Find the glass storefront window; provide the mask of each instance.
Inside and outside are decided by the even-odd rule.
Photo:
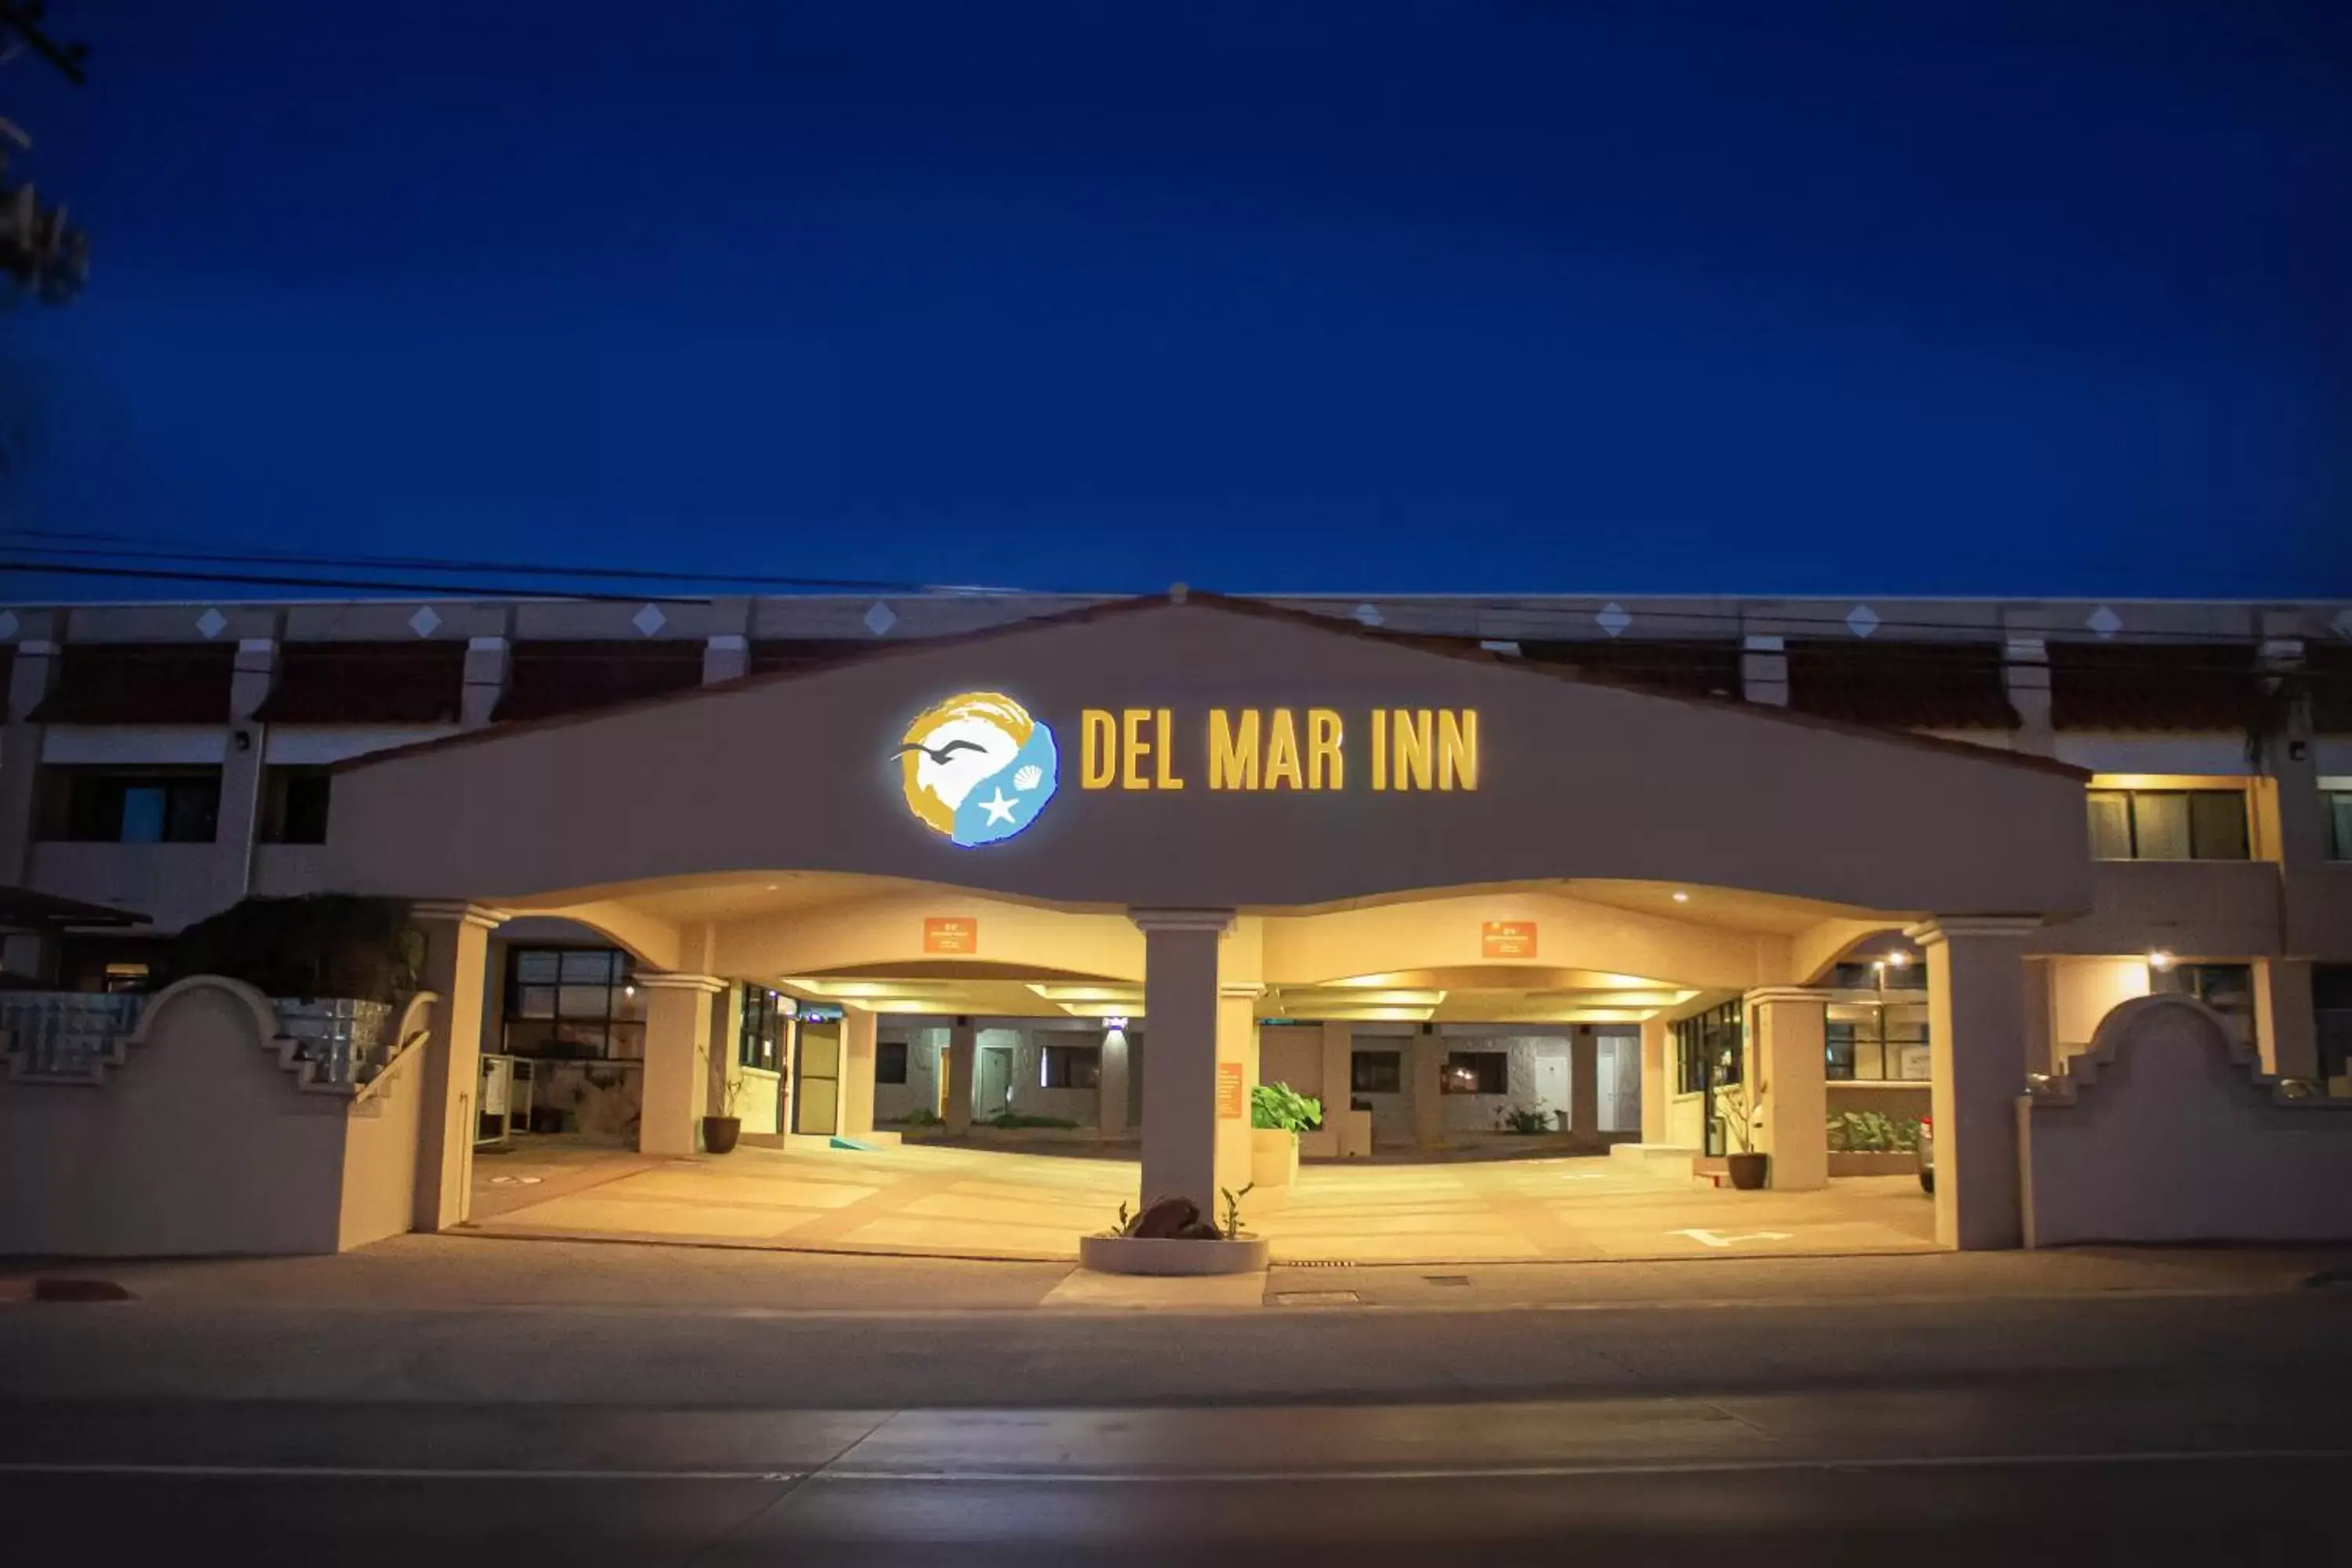
[[[634,962],[627,953],[610,949],[514,948],[508,953],[506,1003],[501,1048],[508,1055],[560,1059],[639,1058],[643,1054],[644,1003],[634,983]]]

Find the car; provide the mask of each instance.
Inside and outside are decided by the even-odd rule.
[[[1919,1181],[1924,1192],[1932,1194],[1935,1189],[1933,1148],[1932,1120],[1923,1116],[1920,1120],[1917,1147]]]

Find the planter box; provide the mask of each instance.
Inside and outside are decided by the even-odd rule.
[[[1827,1153],[1827,1173],[1832,1176],[1885,1175],[1914,1173],[1919,1168],[1917,1152],[1832,1152]]]
[[[1171,1277],[1202,1277],[1262,1272],[1267,1268],[1269,1243],[1263,1237],[1244,1237],[1236,1240],[1184,1240],[1092,1235],[1080,1237],[1080,1262],[1082,1267],[1100,1273]]]
[[[1299,1134],[1281,1130],[1253,1129],[1251,1134],[1252,1163],[1252,1183],[1259,1188],[1287,1187],[1296,1181],[1299,1160]]]

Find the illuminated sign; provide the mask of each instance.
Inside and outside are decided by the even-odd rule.
[[[1482,956],[1491,959],[1532,959],[1538,956],[1538,930],[1536,922],[1529,921],[1493,921],[1481,923]]]
[[[1171,709],[1086,709],[1081,715],[1081,787],[1086,790],[1181,791],[1196,780],[1210,792],[1334,792],[1360,787],[1377,793],[1476,791],[1479,784],[1479,715],[1471,709],[1374,709],[1366,716],[1360,768],[1351,768],[1345,745],[1349,725],[1336,708],[1211,709],[1199,721],[1180,728]]]
[[[1058,781],[1058,755],[1052,731],[1011,697],[997,692],[973,691],[952,696],[926,710],[909,724],[898,749],[905,803],[917,820],[961,847],[976,847],[1011,838],[1027,828],[1055,795]]]
[[[963,917],[927,917],[923,921],[922,951],[928,954],[971,954],[977,952],[977,922],[975,919]]]

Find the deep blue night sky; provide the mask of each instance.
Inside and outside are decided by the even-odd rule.
[[[39,141],[14,167],[72,205],[98,247],[89,291],[65,310],[0,312],[0,375],[40,404],[47,436],[4,509],[16,524],[268,546],[1076,588],[1822,592],[2272,595],[2352,593],[2352,5],[2243,0],[1423,0],[1414,4],[536,0],[52,0],[57,30],[92,44],[91,86],[74,90],[22,60],[0,72],[0,106]],[[18,587],[127,597],[118,584]]]

